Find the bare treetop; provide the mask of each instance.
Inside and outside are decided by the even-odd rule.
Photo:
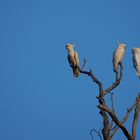
[[[66,47],[68,51],[68,61],[70,65],[71,69],[72,67],[74,77],[78,77],[80,73],[83,74],[88,75],[91,79],[92,81],[98,85],[98,91],[99,93],[97,97],[99,104],[97,107],[98,107],[101,115],[102,116],[103,126],[100,130],[100,131],[95,130],[97,129],[91,129],[90,133],[93,140],[93,136],[92,132],[93,132],[97,133],[101,140],[103,139],[106,140],[112,140],[113,137],[116,133],[118,129],[121,129],[125,137],[129,140],[135,140],[136,132],[136,125],[137,123],[140,110],[140,95],[137,96],[135,102],[128,108],[125,116],[120,120],[118,119],[117,114],[115,111],[114,104],[115,100],[113,100],[113,94],[111,94],[111,96],[112,108],[110,108],[106,105],[106,101],[104,97],[110,93],[116,88],[120,85],[122,78],[123,67],[122,60],[124,56],[126,45],[124,44],[119,44],[119,45],[115,50],[113,54],[112,63],[113,61],[113,69],[115,73],[115,81],[109,86],[105,89],[103,89],[103,85],[101,81],[97,78],[96,77],[91,69],[88,71],[84,70],[84,68],[86,64],[87,61],[85,59],[82,68],[80,68],[79,64],[78,53],[74,51],[73,47],[71,44],[67,44]],[[133,48],[132,50],[134,67],[135,67],[137,74],[140,78],[140,48]],[[128,118],[130,113],[133,109],[135,109],[134,113],[134,117],[132,123],[132,132],[131,134],[125,126],[124,127],[124,122],[126,122]],[[109,121],[111,118],[111,122]],[[115,124],[115,128],[114,126]]]

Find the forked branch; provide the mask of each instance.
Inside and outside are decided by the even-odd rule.
[[[123,118],[120,122],[122,125],[126,122],[131,112],[137,104],[136,100],[127,110],[127,112]],[[113,129],[110,135],[112,138],[113,136],[119,128],[119,126],[117,124]]]
[[[106,94],[110,92],[114,89],[120,84],[122,77],[123,66],[121,62],[119,63],[120,69],[120,77],[118,71],[115,72],[116,76],[116,79],[114,83],[106,89],[103,91],[103,95],[105,96]]]
[[[100,109],[107,112],[115,123],[123,132],[125,136],[126,136],[128,140],[132,140],[131,136],[127,130],[120,122],[117,117],[112,111],[113,110],[111,110],[107,107],[103,105],[100,104],[98,107]]]

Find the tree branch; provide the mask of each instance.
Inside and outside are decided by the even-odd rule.
[[[101,94],[103,94],[103,91],[102,84],[94,75],[91,69],[90,69],[89,73],[88,71],[83,71],[83,70],[79,68],[80,73],[85,74],[89,76],[90,76],[90,77],[94,83],[95,82],[98,86],[100,95]]]
[[[114,105],[114,101],[113,96],[115,94],[111,93],[111,104],[112,112],[115,113]],[[113,119],[110,124],[109,131],[111,131],[113,124]]]
[[[108,93],[119,85],[121,81],[122,77],[123,66],[121,62],[119,63],[120,69],[120,75],[119,77],[118,72],[119,71],[115,72],[116,76],[116,79],[114,83],[106,89],[103,91],[103,94],[104,96]]]
[[[98,133],[97,134],[100,138],[100,140],[104,140],[102,138],[101,132],[101,128],[98,132],[96,129],[91,129],[90,133],[92,140],[93,140],[93,136],[92,132]]]
[[[138,103],[135,101],[127,110],[127,112],[123,119],[119,122],[123,125],[126,120],[127,122],[127,120],[129,116],[129,115],[136,105]],[[119,126],[117,124],[113,129],[113,130],[110,136],[113,137],[113,136],[119,128]]]
[[[99,108],[102,110],[106,111],[110,116],[113,120],[118,127],[119,125],[119,127],[123,132],[125,136],[126,136],[128,140],[132,140],[131,136],[125,127],[121,124],[116,116],[112,111],[113,110],[111,110],[105,106],[100,104],[98,107]]]
[[[139,115],[140,109],[140,94],[136,99],[137,104],[135,110],[133,122],[132,127],[132,138],[135,139],[136,131],[136,127]]]
[[[99,96],[97,97],[100,104],[105,105],[105,101],[103,97],[103,91],[102,84],[94,75],[91,69],[90,68],[90,72],[86,71],[84,71],[79,68],[80,73],[85,74],[89,76],[90,76],[90,77],[94,83],[95,82],[98,86],[99,92]],[[106,112],[102,110],[100,110],[100,114],[102,115],[103,119],[103,124],[102,135],[103,133],[104,140],[111,140],[111,137],[109,135],[109,121],[108,116]]]
[[[82,65],[81,70],[83,70],[85,68],[87,61],[88,60],[84,59],[83,66]]]

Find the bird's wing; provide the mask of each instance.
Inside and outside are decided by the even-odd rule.
[[[113,65],[115,62],[115,52],[114,50],[112,61]]]
[[[125,51],[125,49],[123,48],[117,48],[114,53],[114,60],[117,64],[118,63],[121,61],[122,61]]]
[[[136,54],[135,58],[136,60],[136,65],[139,66],[140,66],[140,53]]]
[[[67,59],[68,57],[68,61],[71,67],[73,66],[73,61],[70,55],[68,55]]]
[[[133,64],[133,66],[136,70],[136,61],[134,55],[132,58]]]
[[[76,52],[74,52],[74,58],[76,62],[76,66],[79,66],[79,62],[78,53]]]

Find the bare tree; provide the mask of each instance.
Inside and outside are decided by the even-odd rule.
[[[113,62],[115,77],[116,77],[114,83],[109,86],[105,89],[103,89],[103,85],[101,81],[95,76],[93,71],[91,68],[89,71],[85,71],[84,68],[86,64],[86,60],[85,59],[83,65],[81,68],[78,66],[75,67],[75,65],[71,63],[70,62],[70,67],[73,69],[78,69],[80,73],[80,74],[87,75],[88,75],[93,82],[97,84],[98,88],[98,97],[97,95],[98,103],[99,103],[97,107],[99,108],[100,113],[102,117],[103,124],[102,128],[98,131],[95,129],[91,129],[90,133],[93,140],[93,132],[94,132],[99,136],[101,140],[112,140],[113,137],[116,133],[118,129],[121,129],[125,137],[129,140],[135,140],[136,132],[136,125],[137,123],[140,110],[140,92],[138,95],[136,98],[136,99],[132,105],[128,108],[126,113],[122,119],[123,120],[119,120],[115,111],[114,106],[114,102],[112,90],[118,87],[121,82],[122,78],[123,67],[122,62],[121,63],[125,50],[125,46],[124,44],[120,44],[118,48],[115,51],[113,55]],[[125,128],[124,124],[127,120],[129,116],[129,115],[134,108],[134,117],[132,123],[132,132],[130,133],[126,127]],[[110,94],[111,92],[111,99],[110,99],[112,104],[110,109],[108,106],[107,106],[105,98],[106,95]]]

